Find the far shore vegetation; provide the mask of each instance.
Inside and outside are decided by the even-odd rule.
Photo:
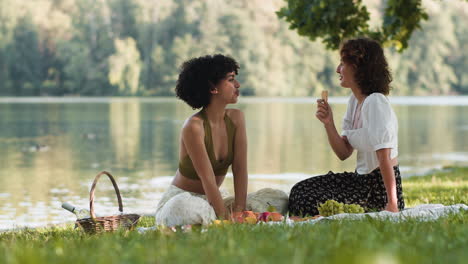
[[[240,63],[241,95],[268,96],[316,96],[326,88],[333,97],[348,93],[338,85],[338,78],[335,71],[339,58],[337,50],[327,50],[322,41],[328,38],[336,45],[340,39],[326,34],[327,30],[336,30],[340,35],[353,36],[348,30],[381,30],[378,26],[385,22],[385,32],[402,41],[393,41],[406,49],[400,54],[395,47],[386,47],[386,55],[394,77],[392,95],[445,95],[468,94],[467,50],[468,22],[468,3],[463,0],[446,1],[428,0],[409,1],[416,9],[409,9],[407,1],[364,0],[359,1],[259,0],[217,1],[209,0],[172,0],[156,1],[134,0],[40,0],[34,1],[2,0],[0,6],[0,96],[173,96],[178,71],[182,62],[193,57],[207,54],[220,53],[232,56]],[[318,27],[318,38],[314,42],[290,29],[291,25],[275,13],[288,5],[288,1],[293,6],[297,2],[304,6],[316,5],[314,10],[322,15]],[[391,19],[383,15],[402,13],[409,20]],[[362,5],[368,8],[353,16],[354,5]],[[421,20],[420,29],[413,30],[423,13],[428,15],[428,20]],[[370,17],[369,29],[362,25],[368,12]],[[283,16],[290,13],[283,10]]]

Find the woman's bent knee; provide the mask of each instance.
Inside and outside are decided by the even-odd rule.
[[[198,224],[207,225],[217,218],[213,208],[211,206],[207,201],[199,197],[193,196],[188,193],[181,193],[171,198],[155,215],[156,225],[176,226],[194,224]]]

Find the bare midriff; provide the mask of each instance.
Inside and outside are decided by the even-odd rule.
[[[191,179],[184,176],[177,169],[176,175],[171,183],[177,187],[186,191],[202,194],[205,194],[203,187],[202,181],[200,180]],[[225,175],[218,175],[220,176],[215,176],[215,179],[218,187],[222,184],[225,178]]]

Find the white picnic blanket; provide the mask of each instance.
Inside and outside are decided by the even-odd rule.
[[[260,222],[257,224],[267,224],[272,225],[283,224],[285,223],[289,225],[304,224],[313,224],[327,219],[330,220],[342,220],[346,219],[351,220],[358,220],[370,217],[375,219],[395,221],[396,222],[400,222],[412,219],[420,221],[429,221],[436,220],[441,217],[446,216],[452,213],[458,213],[462,210],[468,210],[468,206],[464,204],[458,204],[445,206],[441,204],[422,204],[424,205],[419,205],[412,208],[407,208],[400,212],[396,213],[385,211],[369,213],[351,214],[347,213],[339,214],[327,217],[320,217],[318,218],[300,222],[296,222],[292,220],[288,219],[286,221],[276,222]],[[141,227],[137,229],[141,234],[151,230],[157,230],[159,227],[153,227],[145,228]]]
[[[424,205],[419,205],[412,208],[408,208],[396,213],[386,211],[367,213],[352,214],[346,213],[334,215],[327,217],[321,217],[301,222],[295,222],[289,219],[285,223],[292,224],[300,224],[307,223],[305,224],[315,223],[325,219],[334,220],[342,220],[346,219],[353,220],[358,220],[363,219],[369,217],[376,219],[387,220],[398,222],[407,220],[412,219],[416,219],[420,221],[431,221],[447,215],[451,213],[457,213],[461,210],[468,210],[468,206],[464,204],[458,204],[445,206],[441,204],[422,204]]]

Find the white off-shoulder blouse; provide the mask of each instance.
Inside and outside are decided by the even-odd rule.
[[[366,97],[360,108],[356,97],[352,94],[349,100],[346,113],[343,122],[341,135],[346,137],[353,148],[357,150],[357,164],[356,169],[358,174],[368,174],[380,166],[377,158],[376,151],[380,149],[387,148],[391,148],[391,159],[397,157],[398,153],[398,122],[395,114],[386,96],[380,93],[374,93]],[[354,119],[357,115],[361,120],[355,121]],[[358,128],[353,127],[357,122]],[[361,113],[355,113],[361,109]]]

